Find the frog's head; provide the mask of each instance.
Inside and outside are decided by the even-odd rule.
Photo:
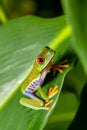
[[[42,70],[45,69],[49,64],[50,66],[55,52],[53,51],[55,50],[53,50],[48,47],[44,47],[42,51],[37,57],[35,61],[35,64],[37,64],[37,68],[39,71],[40,72],[44,71]]]

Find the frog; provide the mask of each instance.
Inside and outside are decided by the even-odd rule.
[[[55,87],[50,87],[47,94],[46,93],[43,89],[42,86],[46,77],[48,73],[50,73],[51,70],[53,70],[53,74],[54,76],[56,72],[60,72],[61,73],[63,72],[62,68],[65,67],[69,67],[69,66],[66,62],[68,61],[66,60],[65,60],[56,65],[53,65],[53,61],[55,53],[55,51],[49,47],[47,46],[43,48],[41,53],[37,56],[33,64],[33,66],[25,81],[23,83],[21,89],[21,91],[25,97],[20,98],[19,103],[20,101],[20,104],[26,107],[36,110],[40,110],[42,109],[47,110],[51,110],[50,104],[52,104],[54,100],[53,98],[57,93],[58,95],[58,85],[53,86]],[[37,96],[36,93],[38,90],[38,94],[39,93],[41,97]]]

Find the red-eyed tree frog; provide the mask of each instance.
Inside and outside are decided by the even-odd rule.
[[[57,84],[54,88],[50,87],[48,92],[47,94],[43,91],[42,87],[41,87],[44,81],[47,74],[48,73],[49,73],[52,67],[53,70],[55,75],[56,70],[57,71],[61,73],[62,71],[62,67],[68,67],[69,65],[64,63],[66,63],[66,60],[62,62],[57,65],[52,66],[53,58],[55,53],[54,50],[53,50],[48,47],[44,47],[41,53],[37,56],[35,61],[33,65],[33,67],[27,78],[24,82],[21,89],[22,92],[26,97],[21,98],[20,100],[20,104],[21,104],[27,107],[38,110],[41,109],[49,110],[51,109],[49,105],[50,104],[53,102],[53,96],[58,93],[58,88]],[[36,96],[35,93],[37,90],[40,94],[42,98],[42,99]]]

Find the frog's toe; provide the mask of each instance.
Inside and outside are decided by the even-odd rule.
[[[58,88],[57,84],[54,88],[50,87],[48,94],[48,95],[50,98],[54,96],[54,95],[58,93]]]
[[[53,99],[50,100],[45,102],[44,105],[47,110],[50,110],[52,108],[47,105],[50,105],[53,101]]]
[[[63,68],[68,68],[69,66],[69,64],[67,64],[67,59],[65,59],[65,60],[61,62],[56,65],[52,66],[52,67],[54,74],[53,72],[54,76],[56,72],[62,73],[63,72]]]
[[[50,100],[45,102],[45,107],[46,107],[53,102],[53,99]]]

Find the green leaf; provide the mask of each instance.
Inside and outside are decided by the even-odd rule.
[[[85,0],[81,1],[77,0],[69,1],[71,0],[62,0],[64,9],[68,18],[68,23],[69,21],[72,30],[73,42],[74,40],[73,44],[74,48],[75,49],[78,56],[84,68],[84,69],[87,76],[87,42],[86,44],[87,40],[87,16],[86,18],[87,10],[87,1]]]
[[[78,102],[78,99],[75,94],[71,92],[63,91],[60,95],[59,99],[52,115],[51,115],[48,123],[44,130],[50,130],[48,129],[53,130],[53,129],[57,130],[55,129],[63,130],[67,130],[68,127],[75,115],[77,110],[79,100]]]
[[[0,83],[0,129],[3,130],[42,130],[45,125],[47,121],[50,114],[51,114],[54,107],[57,101],[64,82],[64,78],[68,71],[72,68],[74,64],[76,59],[73,52],[70,39],[70,31],[67,26],[64,17],[62,17],[51,19],[47,19],[39,18],[32,16],[29,16],[11,21],[1,27],[0,32],[0,40],[1,38],[0,47],[0,63],[2,64],[0,67],[0,78],[1,76]],[[30,68],[33,62],[36,57],[40,52],[44,46],[48,45],[55,50],[56,50],[56,54],[54,60],[54,64],[62,59],[68,58],[68,62],[70,65],[70,67],[65,69],[63,73],[62,74],[58,74],[54,76],[48,77],[44,85],[43,84],[43,89],[47,92],[49,87],[58,84],[59,88],[59,94],[55,96],[55,98],[50,111],[42,110],[38,110],[38,111],[27,108],[19,104],[19,102],[20,98],[24,96],[23,95],[20,90],[21,86],[22,86],[22,82],[26,77],[30,70]],[[65,30],[67,30],[68,34],[67,34]],[[60,41],[57,40],[60,39]]]

